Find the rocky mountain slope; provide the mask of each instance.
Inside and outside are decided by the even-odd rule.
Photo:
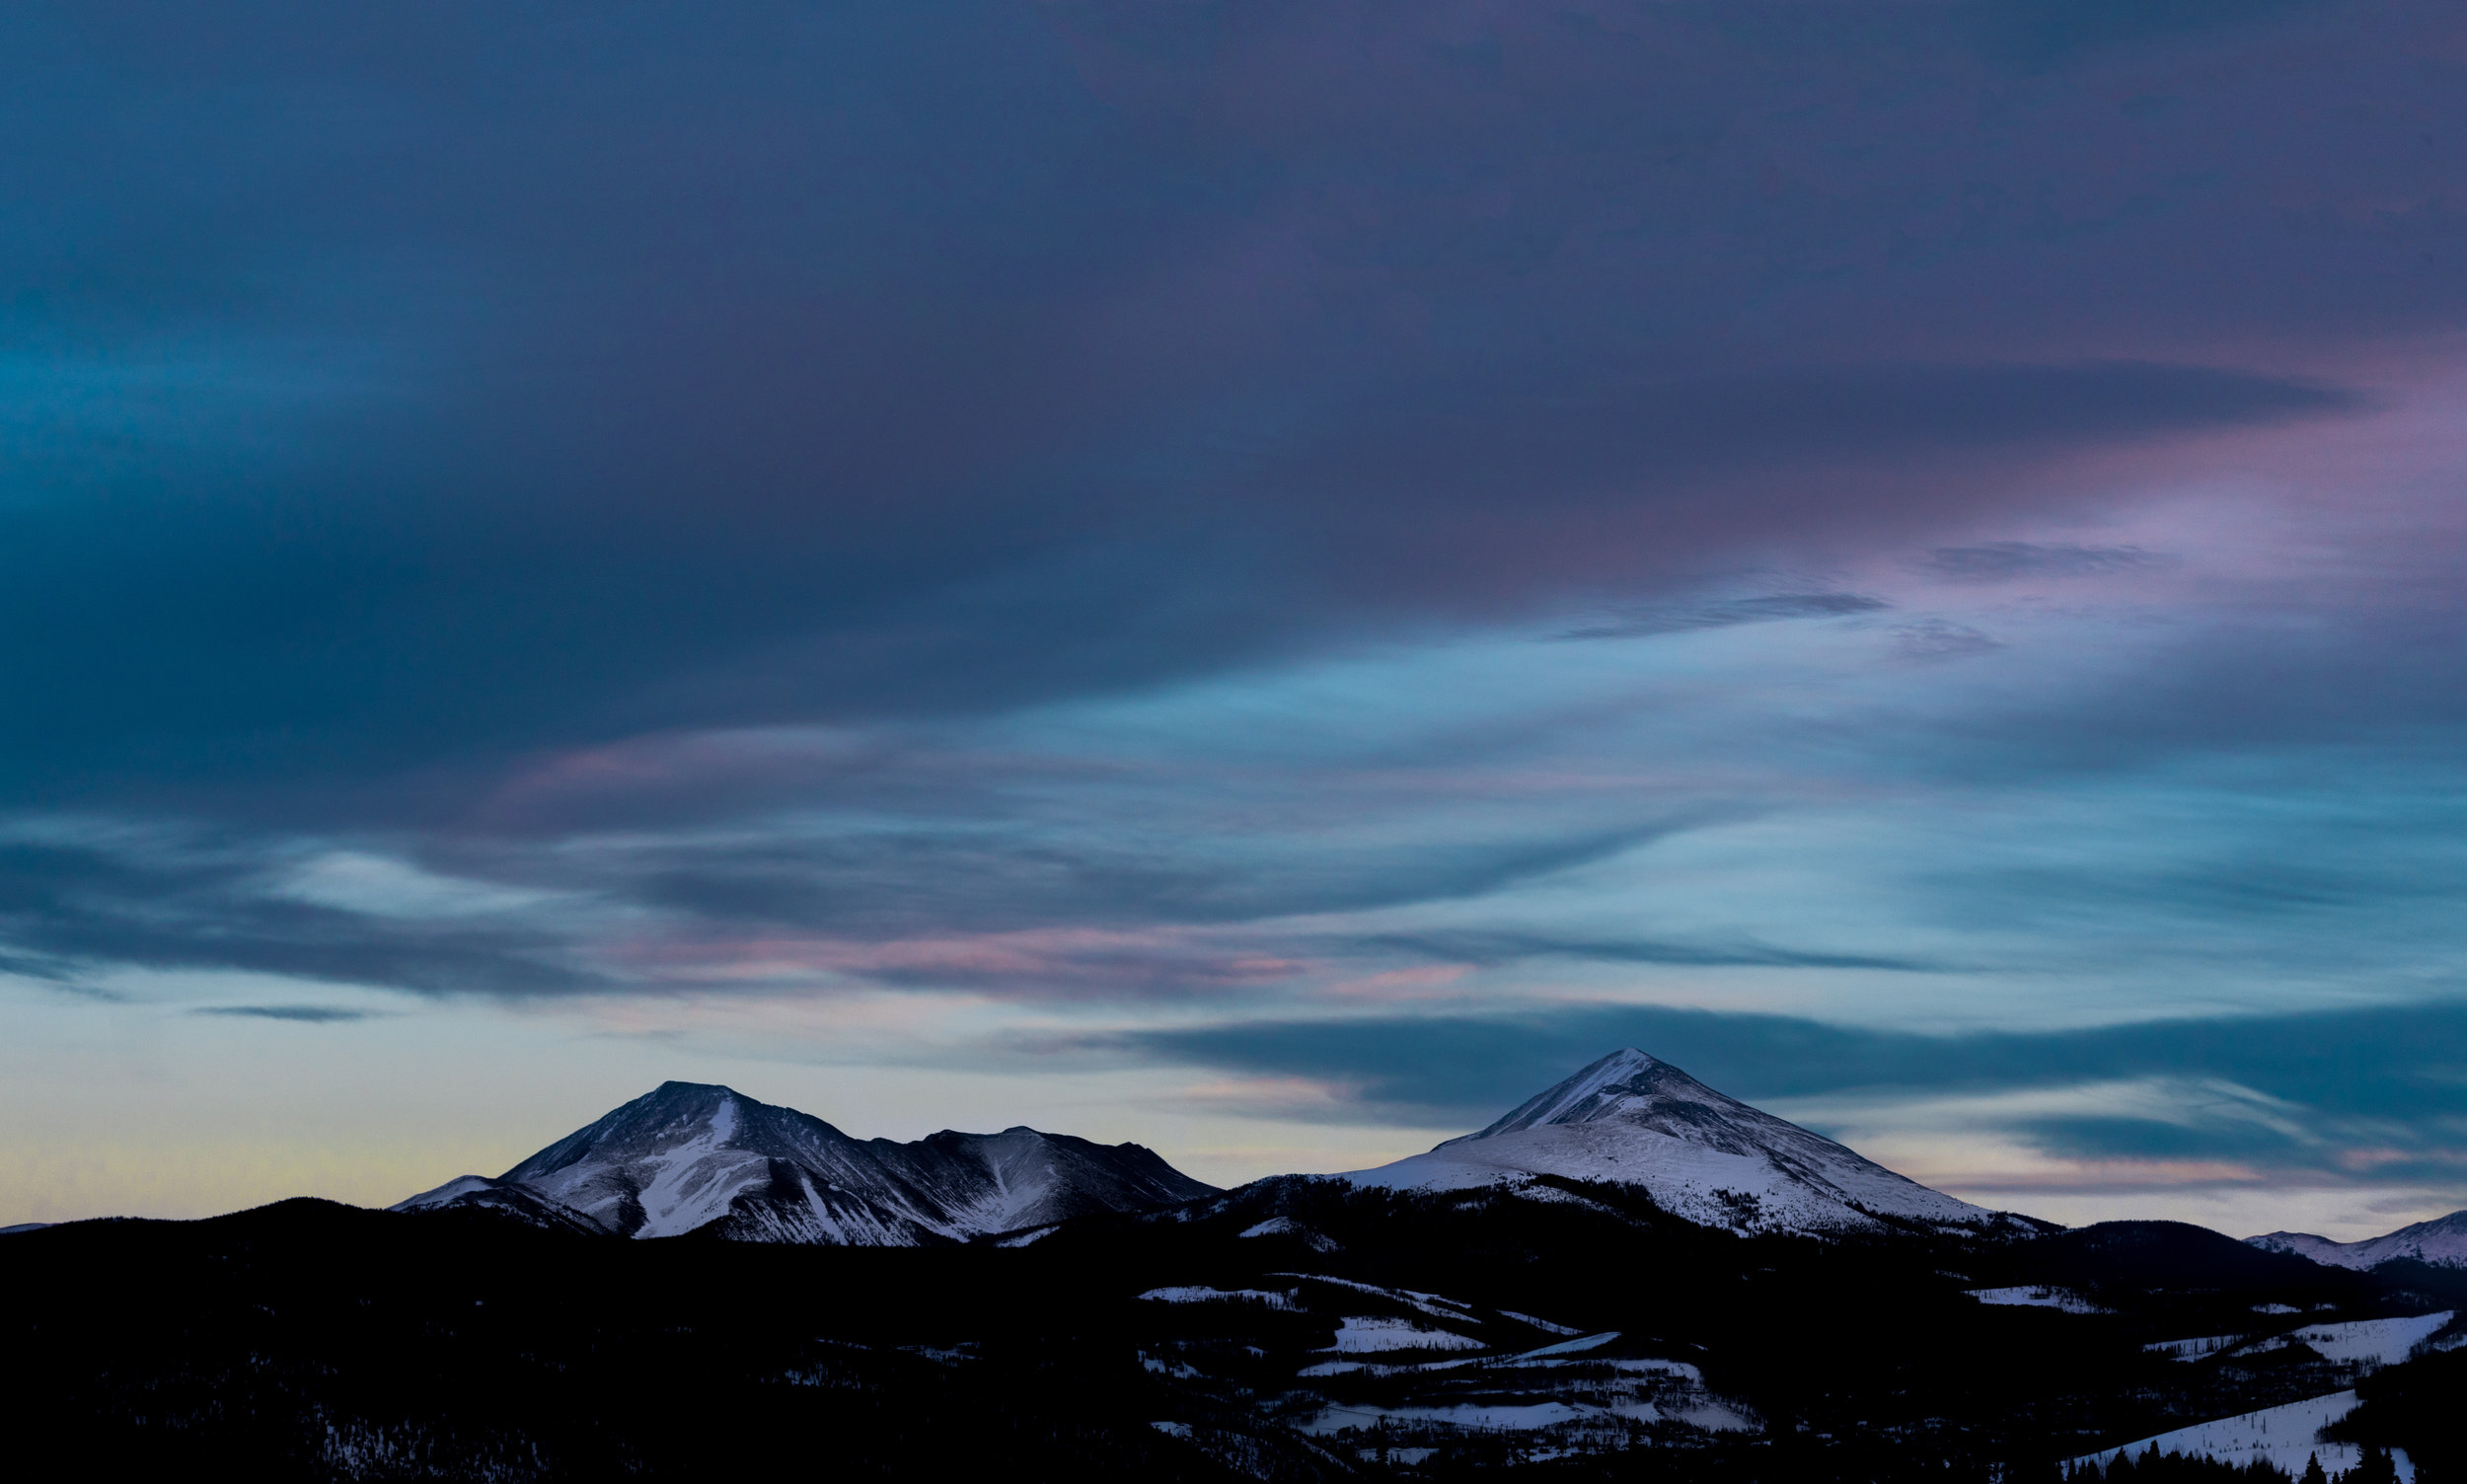
[[[1052,1223],[1091,1212],[1148,1210],[1215,1193],[1215,1188],[1177,1172],[1153,1151],[1133,1144],[1109,1146],[1018,1126],[991,1136],[945,1131],[914,1143],[856,1139],[811,1115],[755,1100],[724,1086],[670,1081],[533,1155],[499,1177],[465,1176],[398,1204],[396,1211],[487,1207],[542,1224],[644,1238],[702,1232],[734,1240],[871,1246],[933,1245]]]
[[[1921,1186],[1829,1140],[1714,1090],[1678,1069],[1632,1047],[1606,1056],[1521,1105],[1483,1130],[1390,1164],[1337,1176],[1358,1185],[1443,1190],[1527,1181],[1539,1174],[1642,1186],[1665,1209],[1699,1224],[1748,1231],[1835,1231],[1880,1229],[1900,1222],[1935,1228],[2028,1227],[2026,1223]]]

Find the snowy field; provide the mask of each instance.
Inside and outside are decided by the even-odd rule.
[[[2358,1466],[2362,1448],[2353,1445],[2314,1441],[2319,1430],[2345,1417],[2356,1404],[2355,1392],[2350,1390],[2202,1424],[2131,1443],[2122,1449],[2137,1459],[2154,1443],[2160,1454],[2204,1455],[2236,1465],[2262,1459],[2300,1477],[2308,1458],[2317,1454],[2324,1469],[2333,1474]],[[2414,1484],[2415,1468],[2402,1451],[2393,1454],[2402,1484]],[[2074,1459],[2075,1463],[2112,1460],[2118,1450],[2111,1448]]]
[[[1379,1286],[1354,1280],[1307,1274],[1279,1272],[1269,1276],[1325,1284],[1391,1300],[1422,1313],[1445,1320],[1463,1320],[1472,1317],[1471,1305],[1463,1301],[1434,1294]]]
[[[1247,1290],[1225,1291],[1203,1286],[1182,1286],[1154,1289],[1138,1296],[1141,1300],[1174,1303],[1191,1303],[1246,1301],[1255,1302],[1274,1309],[1291,1310],[1296,1307],[1290,1296],[1280,1292]]]
[[[2454,1311],[2441,1311],[2425,1315],[2314,1324],[2245,1344],[2237,1334],[2155,1341],[2142,1346],[2145,1352],[2168,1355],[2181,1362],[2199,1361],[2224,1353],[2254,1356],[2303,1343],[2334,1364],[2369,1367],[2396,1365],[2408,1359],[2414,1348],[2448,1325]]]
[[[2346,1364],[2396,1365],[2406,1360],[2414,1347],[2447,1325],[2455,1311],[2442,1311],[2426,1315],[2310,1325],[2293,1332],[2292,1339],[2307,1345],[2332,1362]]]
[[[2005,1306],[2032,1306],[2047,1307],[2077,1314],[2102,1314],[2110,1311],[2073,1290],[2043,1286],[2024,1286],[1968,1290],[1968,1295],[1982,1304]]]
[[[1760,1426],[1754,1418],[1709,1396],[1697,1395],[1679,1405],[1626,1397],[1605,1405],[1554,1401],[1389,1407],[1331,1405],[1298,1428],[1308,1435],[1327,1435],[1349,1428],[1369,1430],[1383,1425],[1437,1425],[1455,1429],[1533,1432],[1592,1422],[1680,1422],[1711,1432],[1754,1432]]]
[[[2231,1334],[2215,1336],[2158,1341],[2145,1344],[2142,1348],[2146,1353],[2165,1354],[2178,1361],[2195,1361],[2237,1347],[2244,1336]]]
[[[1534,1431],[1604,1415],[1600,1409],[1582,1408],[1556,1402],[1533,1404],[1381,1408],[1366,1406],[1329,1406],[1299,1430],[1310,1435],[1326,1435],[1348,1428],[1372,1429],[1388,1422],[1438,1424],[1455,1428],[1517,1431]]]
[[[1572,1357],[1598,1348],[1619,1338],[1619,1331],[1607,1331],[1524,1352],[1498,1363],[1505,1366],[1548,1365],[1552,1358]]]
[[[1400,1350],[1483,1350],[1481,1341],[1450,1332],[1424,1328],[1400,1318],[1349,1316],[1342,1319],[1334,1344],[1325,1349],[1340,1353],[1368,1353]]]

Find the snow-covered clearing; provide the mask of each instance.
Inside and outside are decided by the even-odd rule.
[[[2167,1355],[2180,1362],[2197,1361],[2235,1347],[2242,1341],[2243,1336],[2233,1334],[2214,1336],[2157,1341],[2145,1344],[2141,1347],[2144,1352]]]
[[[1383,1421],[1445,1425],[1458,1428],[1533,1431],[1606,1414],[1601,1409],[1554,1402],[1516,1405],[1489,1405],[1467,1404],[1444,1407],[1410,1407],[1390,1408],[1331,1406],[1298,1429],[1308,1434],[1323,1435],[1349,1428],[1374,1428]]]
[[[1757,1421],[1711,1397],[1701,1395],[1661,1404],[1639,1398],[1621,1398],[1607,1406],[1554,1401],[1532,1403],[1467,1403],[1446,1406],[1404,1406],[1389,1408],[1355,1405],[1330,1405],[1298,1429],[1308,1434],[1324,1435],[1347,1428],[1370,1429],[1383,1422],[1510,1431],[1536,1431],[1573,1423],[1617,1419],[1624,1422],[1677,1421],[1708,1431],[1757,1431]]]
[[[2356,1404],[2355,1392],[2350,1390],[2201,1424],[2126,1445],[2123,1449],[2136,1459],[2154,1444],[2159,1452],[2205,1456],[2236,1465],[2263,1459],[2293,1475],[2302,1474],[2308,1458],[2317,1454],[2324,1469],[2333,1474],[2358,1466],[2362,1449],[2355,1445],[2315,1442],[2318,1431],[2345,1417]],[[2402,1484],[2413,1484],[2416,1471],[2403,1452],[2393,1454]],[[2109,1448],[2074,1459],[2074,1463],[2112,1460],[2118,1449]]]
[[[1142,1300],[1176,1303],[1251,1301],[1276,1309],[1291,1310],[1296,1307],[1290,1296],[1279,1292],[1246,1290],[1225,1291],[1203,1286],[1181,1286],[1155,1289],[1137,1296]]]
[[[2023,1286],[1967,1290],[1968,1295],[1981,1303],[1990,1305],[2047,1307],[2077,1314],[2099,1314],[2112,1312],[2073,1290],[2044,1286]]]
[[[1539,1361],[1544,1358],[1570,1356],[1596,1349],[1619,1338],[1619,1331],[1598,1333],[1521,1353],[1502,1363],[1508,1365],[1520,1365]]]
[[[1350,1316],[1343,1318],[1334,1343],[1325,1349],[1340,1353],[1362,1353],[1424,1349],[1451,1350],[1480,1350],[1485,1348],[1480,1341],[1451,1332],[1423,1328],[1401,1318]]]
[[[1306,1274],[1281,1272],[1268,1275],[1330,1285],[1388,1299],[1430,1316],[1448,1320],[1463,1320],[1471,1317],[1471,1305],[1462,1301],[1432,1294],[1382,1287],[1353,1280]]]
[[[2330,1361],[2345,1364],[2394,1365],[2406,1360],[2412,1348],[2448,1324],[2455,1312],[2446,1310],[2424,1315],[2309,1325],[2294,1332],[2291,1338],[2312,1348]]]

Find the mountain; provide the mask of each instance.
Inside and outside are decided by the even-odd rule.
[[[2284,1252],[2257,1248],[2203,1226],[2170,1221],[2130,1220],[2101,1223],[2058,1232],[2014,1249],[2009,1255],[2017,1270],[2006,1277],[2026,1277],[2034,1283],[2108,1290],[2238,1293],[2270,1291],[2302,1295],[2319,1302],[2351,1298],[2369,1290],[2347,1274],[2326,1272]]]
[[[1526,1181],[1540,1174],[1642,1186],[1662,1208],[1702,1224],[1742,1230],[1846,1231],[1884,1228],[1891,1217],[1935,1227],[2024,1229],[2026,1222],[1940,1194],[1864,1158],[1845,1147],[1727,1096],[1638,1049],[1626,1048],[1600,1059],[1479,1131],[1384,1166],[1336,1176],[1359,1185],[1442,1190]]]
[[[2396,1259],[2410,1259],[2435,1267],[2467,1268],[2467,1209],[2444,1217],[2405,1226],[2382,1236],[2346,1244],[2312,1233],[2279,1231],[2244,1239],[2254,1247],[2303,1256],[2324,1265],[2362,1270]]]
[[[749,1098],[724,1086],[670,1081],[535,1154],[497,1178],[466,1175],[397,1205],[397,1212],[485,1207],[545,1226],[648,1238],[698,1233],[735,1240],[869,1246],[933,1245],[1052,1223],[1088,1212],[1145,1210],[1213,1194],[1217,1189],[1183,1175],[1138,1144],[1107,1146],[1018,1126],[991,1136],[945,1131],[914,1143],[856,1139],[807,1114]]]

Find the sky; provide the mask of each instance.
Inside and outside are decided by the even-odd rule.
[[[1969,1200],[2071,1223],[2140,1216],[2356,1238],[2467,1205],[2467,19],[2449,0],[733,0],[727,4],[33,1],[0,19],[0,1222],[209,1214],[302,1193],[373,1205],[519,1158],[667,1077],[722,1082],[872,1138],[1017,1125],[1143,1143],[1208,1181],[1365,1166],[1428,1148],[1625,1044]]]

